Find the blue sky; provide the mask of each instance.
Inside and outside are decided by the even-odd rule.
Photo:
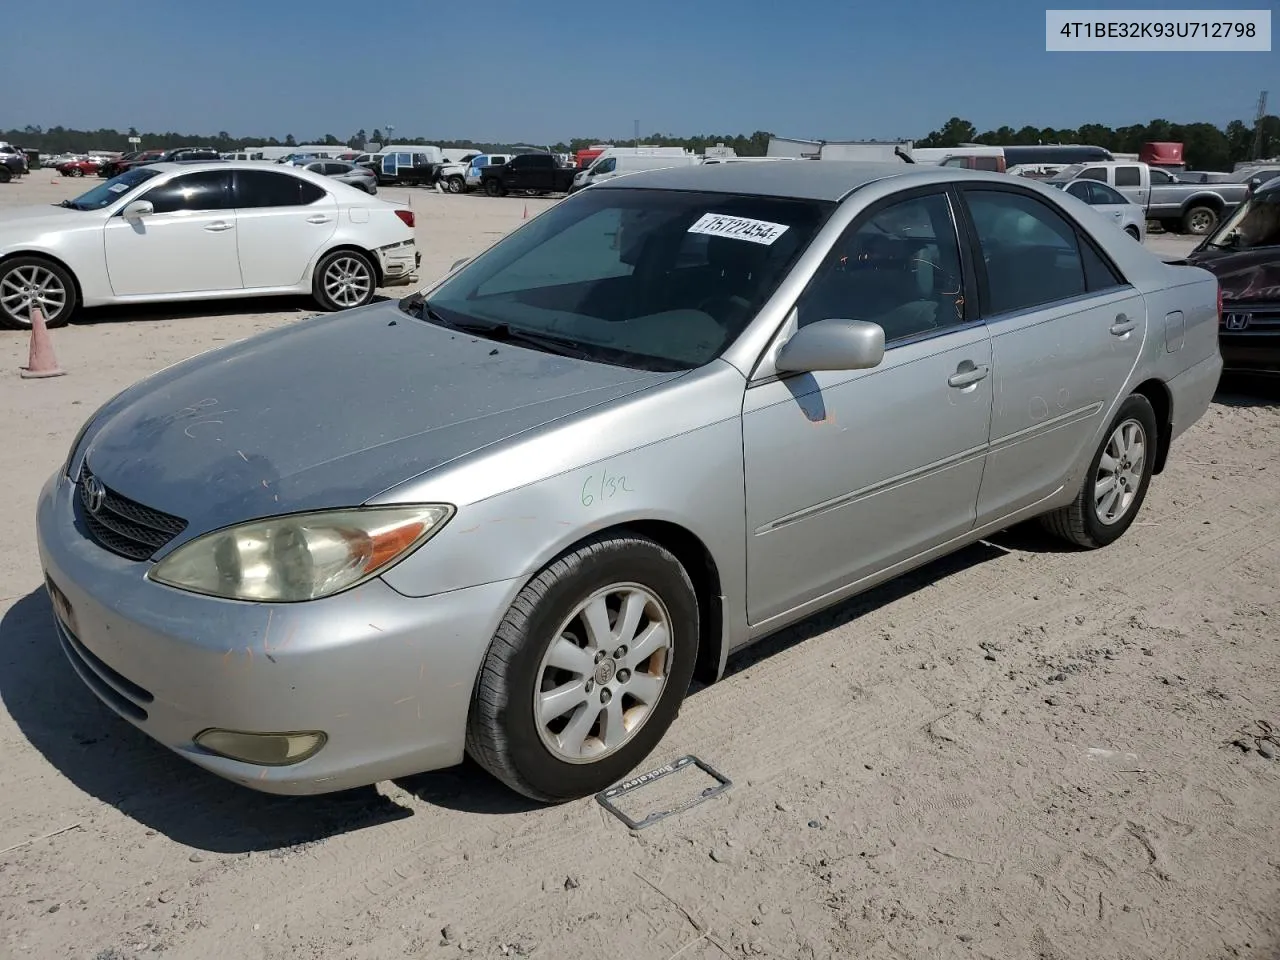
[[[576,137],[631,138],[636,119],[643,133],[753,132],[838,139],[922,136],[957,114],[984,130],[1001,124],[1070,127],[1093,121],[1118,126],[1162,117],[1177,122],[1251,120],[1259,90],[1271,83],[1274,114],[1280,110],[1280,54],[1051,54],[1044,51],[1044,5],[1023,0],[638,0],[563,3],[558,0],[453,0],[374,2],[367,0],[132,0],[124,5],[91,0],[59,0],[57,4],[9,3],[0,22],[5,65],[0,128],[38,125],[252,135],[339,136],[392,124],[402,136],[544,143]],[[1202,2],[1181,8],[1265,8],[1271,2]],[[1138,4],[1093,1],[1091,8],[1126,9]]]

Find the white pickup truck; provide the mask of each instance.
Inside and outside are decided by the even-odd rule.
[[[1181,183],[1167,172],[1140,162],[1125,161],[1095,162],[1073,164],[1064,168],[1052,177],[1051,181],[1066,181],[1078,179],[1094,179],[1108,184],[1145,209],[1148,221],[1156,221],[1166,230],[1202,236],[1212,232],[1219,222],[1247,199],[1248,187],[1243,183]]]

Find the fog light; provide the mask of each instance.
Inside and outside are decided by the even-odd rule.
[[[250,733],[211,728],[202,732],[194,738],[195,743],[208,751],[227,758],[252,764],[266,766],[282,766],[298,763],[316,754],[326,744],[327,738],[324,732]]]

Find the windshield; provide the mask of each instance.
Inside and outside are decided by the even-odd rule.
[[[134,167],[110,179],[72,200],[64,200],[61,205],[69,208],[86,211],[99,210],[113,203],[146,181],[159,175],[159,171],[151,167]]]
[[[835,207],[831,203],[743,195],[634,189],[598,189],[583,192],[554,206],[483,253],[433,291],[421,314],[426,320],[480,331],[500,329],[530,345],[536,336],[573,346],[575,354],[594,361],[664,371],[692,369],[713,361],[744,331]]]
[[[1253,248],[1280,245],[1280,190],[1273,189],[1257,195],[1239,206],[1234,212],[1204,244],[1209,247],[1241,250]]]

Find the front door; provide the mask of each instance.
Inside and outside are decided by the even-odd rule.
[[[185,173],[158,184],[134,199],[152,202],[155,212],[137,220],[125,220],[118,212],[109,219],[104,229],[105,258],[112,290],[116,296],[138,296],[239,290],[242,285],[236,238],[237,219],[230,200],[230,173],[222,170]]]
[[[996,403],[992,413],[991,442],[976,515],[980,524],[1041,501],[1071,481],[1070,472],[1109,417],[1140,355],[1147,326],[1145,301],[1086,235],[1049,203],[1018,187],[986,186],[962,191],[983,256],[977,267],[986,274],[986,286],[980,310],[991,334]]]
[[[757,626],[971,530],[988,439],[992,400],[991,351],[987,332],[969,306],[951,198],[945,191],[928,191],[872,207],[847,229],[798,301],[794,319],[798,326],[829,318],[875,321],[885,329],[886,351],[882,364],[870,370],[792,375],[751,385],[746,392],[743,415],[747,526],[748,621]]]
[[[269,170],[236,170],[234,192],[239,235],[239,256],[246,290],[291,287],[308,284],[307,269],[337,228],[338,206],[336,200],[318,185],[288,173]]]

